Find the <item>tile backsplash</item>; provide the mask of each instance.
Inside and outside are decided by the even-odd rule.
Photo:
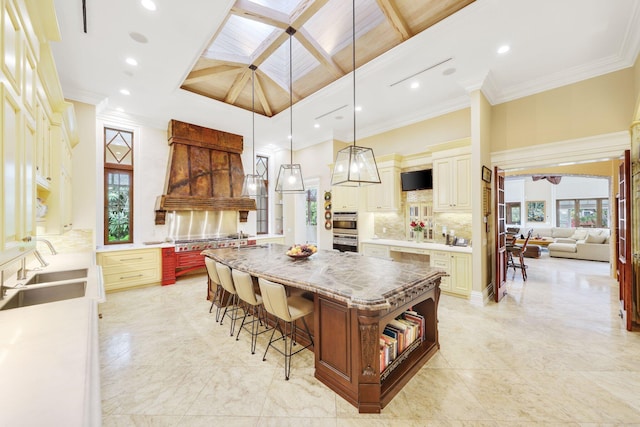
[[[374,213],[374,232],[379,238],[383,239],[406,240],[409,226],[407,216],[407,205],[415,203],[433,203],[433,190],[421,190],[415,191],[402,192],[401,199],[401,209],[396,213]],[[444,243],[446,238],[442,236],[442,227],[446,226],[448,230],[454,230],[457,237],[461,237],[470,240],[472,235],[471,213],[461,213],[435,212],[433,216],[434,238],[433,242]]]

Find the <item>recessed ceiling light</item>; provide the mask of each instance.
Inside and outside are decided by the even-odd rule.
[[[415,81],[411,83],[410,88],[412,89],[416,89],[420,87],[420,83],[417,81]]]
[[[148,10],[153,11],[155,11],[157,8],[155,2],[151,0],[141,0],[141,2],[142,6]]]
[[[314,128],[320,128],[320,124],[316,123],[314,124]]]
[[[358,112],[362,111],[362,107],[358,105],[358,106],[355,107],[355,111]]]
[[[129,57],[125,59],[126,63],[132,66],[137,66],[138,64],[137,60],[131,57]]]
[[[121,89],[120,92],[121,94],[126,95],[130,95],[130,91],[126,89]]]
[[[508,45],[503,45],[499,47],[497,51],[499,54],[503,54],[509,51],[510,50],[510,46]]]

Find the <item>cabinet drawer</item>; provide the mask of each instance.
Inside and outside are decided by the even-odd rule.
[[[105,290],[112,290],[123,289],[136,286],[155,283],[160,281],[160,269],[152,267],[140,270],[121,272],[111,272],[104,274]]]
[[[389,251],[388,247],[379,245],[370,245],[364,244],[362,249],[365,256],[381,258],[385,259],[389,258]]]
[[[127,251],[121,251],[106,253],[99,253],[99,261],[103,268],[122,266],[127,266],[135,269],[136,267],[146,263],[154,264],[159,262],[159,249],[153,249],[149,250]]]
[[[391,246],[390,249],[391,251],[409,253],[417,254],[430,255],[430,250],[421,248],[405,247]]]

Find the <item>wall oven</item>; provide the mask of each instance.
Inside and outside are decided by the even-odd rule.
[[[333,216],[333,248],[342,252],[358,252],[358,242],[357,219],[357,212],[335,212]]]

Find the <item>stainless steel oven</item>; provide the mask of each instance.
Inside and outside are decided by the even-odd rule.
[[[349,232],[357,229],[357,212],[334,212],[333,217],[333,226],[334,234],[340,234],[345,232],[345,230],[347,234],[354,234]]]
[[[333,216],[333,248],[342,252],[358,252],[358,242],[357,219],[357,212],[335,212]]]
[[[358,252],[358,241],[357,230],[354,234],[339,234],[334,232],[333,237],[333,248],[342,252]]]

